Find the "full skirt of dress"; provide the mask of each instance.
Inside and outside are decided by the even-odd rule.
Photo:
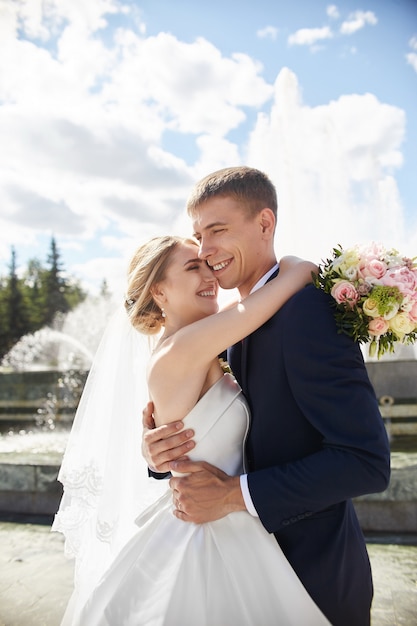
[[[310,597],[282,552],[273,535],[268,534],[258,519],[245,512],[232,513],[217,521],[199,525],[178,520],[173,514],[172,495],[170,489],[137,518],[138,531],[122,550],[91,595],[75,623],[82,626],[329,626],[328,621]],[[194,458],[202,458],[235,475],[242,471],[243,441],[248,425],[248,411],[243,397],[233,378],[226,375],[206,393],[186,419],[186,425],[195,429],[197,445],[194,452]]]
[[[328,622],[307,593],[280,549],[274,537],[268,534],[259,521],[245,512],[233,513],[217,521],[201,525],[182,522],[173,516],[170,491],[158,501],[149,514],[143,514],[138,534],[127,544],[94,592],[83,611],[79,623],[83,626],[259,626],[325,626]]]

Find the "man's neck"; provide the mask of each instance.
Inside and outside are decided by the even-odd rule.
[[[248,292],[248,293],[244,294],[240,292],[241,299],[245,298],[248,295],[254,292],[265,284],[270,277],[278,268],[278,264],[275,258],[272,264],[268,270],[255,282]]]

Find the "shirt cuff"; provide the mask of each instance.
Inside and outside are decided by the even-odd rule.
[[[259,517],[257,512],[254,506],[249,490],[248,485],[247,474],[240,475],[240,486],[245,505],[247,510],[251,515],[255,517]]]

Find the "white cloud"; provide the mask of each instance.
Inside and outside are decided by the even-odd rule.
[[[406,58],[407,62],[411,65],[416,72],[417,72],[417,36],[415,36],[410,39],[409,44],[413,52],[408,53],[406,54]]]
[[[325,105],[310,107],[302,103],[301,92],[296,76],[289,69],[283,69],[276,80],[275,101],[269,113],[260,114],[248,147],[248,163],[267,172],[277,185],[279,204],[277,247],[279,255],[291,253],[309,257],[317,261],[326,256],[336,244],[351,245],[359,241],[380,240],[409,254],[413,252],[409,231],[403,221],[403,214],[398,190],[393,174],[402,164],[401,144],[405,130],[405,116],[403,111],[393,106],[381,103],[372,95],[347,95]]]
[[[122,6],[115,0],[96,0],[88,2],[81,0],[21,0],[15,2],[8,0],[0,0],[1,31],[16,34],[18,27],[25,37],[34,40],[39,40],[43,42],[50,42],[64,28],[77,26],[89,32],[93,32],[106,27],[107,23],[106,15],[126,12],[127,7]]]
[[[31,246],[41,236],[54,230],[63,249],[78,247],[80,259],[68,270],[91,284],[99,284],[105,275],[114,291],[123,283],[127,260],[139,242],[162,232],[190,233],[190,226],[183,207],[192,183],[210,171],[233,164],[248,163],[269,172],[278,187],[280,210],[278,237],[280,253],[293,252],[319,260],[335,244],[376,236],[400,249],[408,239],[402,223],[402,211],[394,174],[401,165],[401,144],[405,125],[403,111],[379,102],[373,95],[345,96],[318,108],[304,105],[295,75],[284,69],[272,86],[262,78],[262,66],[244,53],[225,57],[214,45],[201,38],[188,44],[165,32],[149,38],[138,14],[134,28],[101,31],[116,11],[128,9],[109,0],[42,0],[0,5],[0,144],[9,148],[0,152],[0,256],[8,262],[11,244]],[[290,43],[314,47],[333,36],[329,27],[302,29],[293,34]],[[192,156],[182,158],[168,149],[167,132],[192,143]],[[244,121],[247,109],[252,114],[264,110],[245,139],[234,142],[232,132]],[[18,25],[29,35],[37,37],[36,43],[17,37]]]
[[[340,16],[340,14],[337,6],[335,5],[328,5],[326,9],[326,13],[330,18],[334,19],[338,19]]]
[[[214,150],[221,146],[225,159],[237,153],[236,147],[223,137],[246,119],[242,107],[260,107],[272,96],[273,88],[260,77],[262,66],[247,55],[237,53],[227,58],[203,38],[187,44],[166,33],[147,38],[143,36],[145,29],[117,29],[112,39],[108,32],[105,40],[100,36],[109,16],[117,10],[116,3],[98,0],[85,3],[81,0],[50,1],[46,2],[25,2],[5,7],[0,48],[0,143],[10,148],[0,153],[0,202],[3,224],[0,234],[0,254],[8,259],[10,240],[17,244],[31,242],[47,229],[61,236],[62,246],[75,237],[84,242],[109,229],[121,236],[144,231],[143,224],[169,229],[183,210],[185,197],[194,179],[194,171],[182,159],[163,148],[164,133],[168,130],[195,136],[201,156],[194,165],[196,171],[213,161]],[[40,38],[47,43],[32,42],[17,36],[18,25],[28,36]]]
[[[266,27],[257,31],[257,36],[262,39],[269,39],[276,40],[278,33],[279,32],[277,28],[272,26],[266,26]]]
[[[314,44],[318,41],[329,39],[333,37],[332,30],[327,26],[319,28],[305,28],[297,30],[296,32],[288,37],[288,41],[289,45],[306,45],[310,46]]]
[[[414,52],[406,54],[406,58],[407,62],[411,65],[416,72],[417,72],[417,53],[412,53]]]
[[[372,11],[356,11],[350,14],[348,19],[341,24],[340,30],[341,34],[346,35],[350,35],[365,27],[368,24],[372,25],[376,25],[378,21],[377,17],[375,15]]]

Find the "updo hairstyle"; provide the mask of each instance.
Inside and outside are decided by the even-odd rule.
[[[158,333],[164,324],[164,318],[161,310],[154,301],[151,291],[152,287],[156,285],[164,279],[172,258],[173,253],[179,244],[192,244],[197,245],[195,240],[174,236],[160,236],[152,239],[138,248],[131,261],[128,270],[128,279],[125,306],[131,322],[135,329],[144,334],[151,335]]]

